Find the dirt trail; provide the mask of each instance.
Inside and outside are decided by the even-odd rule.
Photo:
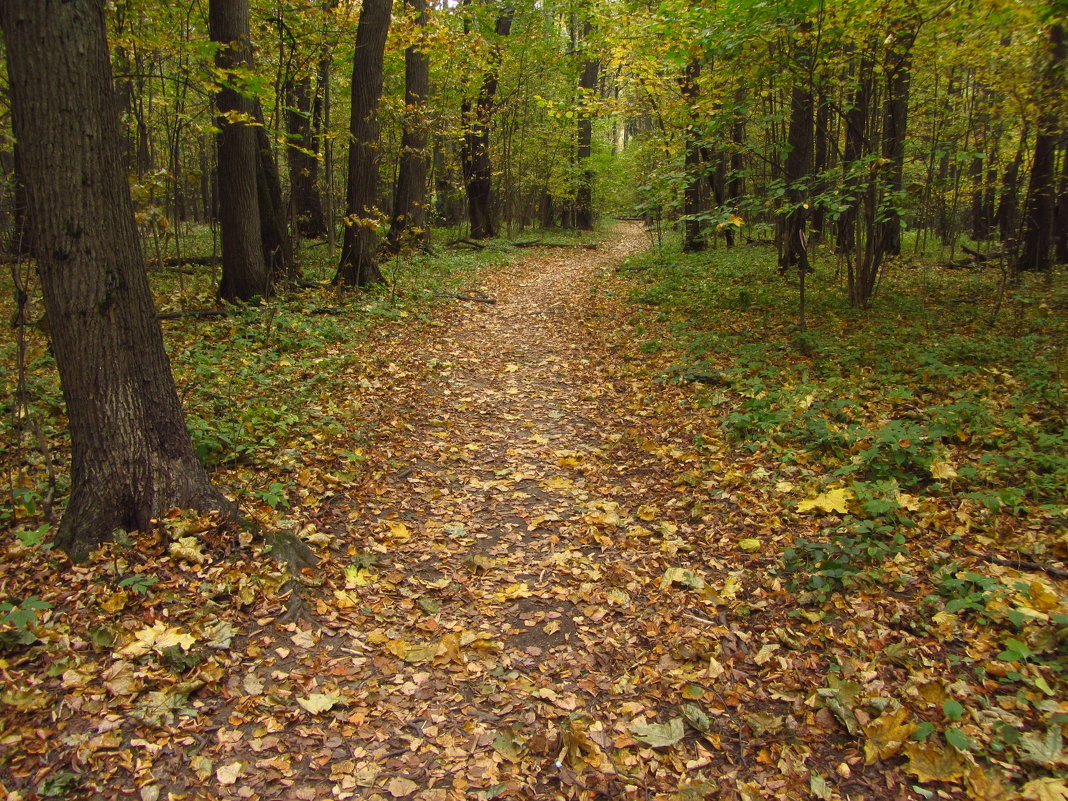
[[[317,569],[322,583],[309,591],[315,626],[269,627],[249,640],[242,671],[233,672],[213,751],[216,766],[240,764],[243,778],[230,789],[265,798],[548,798],[645,797],[714,778],[748,759],[738,711],[748,635],[730,631],[716,605],[737,595],[738,570],[715,557],[753,521],[728,528],[720,522],[734,508],[713,477],[722,447],[682,402],[685,390],[657,380],[664,365],[641,349],[611,268],[648,244],[639,226],[623,223],[597,248],[544,248],[486,278],[484,289],[497,303],[455,303],[437,320],[376,353],[395,383],[368,393],[367,418],[377,420],[372,450],[390,455],[389,468],[355,491],[340,487],[319,512],[320,530],[334,534],[332,558]],[[684,697],[701,704],[704,733],[658,751],[634,738],[632,725],[677,719]],[[310,698],[325,705],[324,711],[302,711]],[[748,689],[751,698],[767,706],[766,695]]]

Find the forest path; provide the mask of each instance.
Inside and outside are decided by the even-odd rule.
[[[645,797],[714,778],[748,759],[736,710],[743,690],[757,708],[767,709],[767,692],[744,687],[750,634],[730,630],[718,606],[739,594],[742,558],[755,566],[761,557],[739,553],[736,539],[759,533],[718,486],[717,470],[737,485],[747,466],[728,467],[716,426],[695,416],[683,387],[661,381],[665,357],[641,351],[633,306],[623,302],[614,267],[649,244],[639,225],[622,223],[597,247],[540,248],[486,277],[483,288],[497,303],[452,303],[444,315],[377,346],[376,357],[391,385],[366,389],[365,419],[374,419],[373,452],[390,457],[386,468],[355,490],[339,489],[318,514],[318,528],[334,535],[333,558],[319,567],[313,628],[290,626],[292,644],[268,634],[230,684],[249,722],[217,735],[224,747],[215,764],[258,768],[248,787],[277,798],[461,798]],[[676,718],[684,698],[703,703],[705,734],[660,752],[635,739],[631,726]]]

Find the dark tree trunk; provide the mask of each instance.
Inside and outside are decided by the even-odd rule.
[[[1065,28],[1060,22],[1051,25],[1048,33],[1049,51],[1043,73],[1039,101],[1040,110],[1034,152],[1022,225],[1019,257],[1014,266],[1015,270],[1048,271],[1052,266],[1053,230],[1055,198],[1055,155],[1058,137],[1058,105],[1065,83],[1063,74],[1066,56]]]
[[[684,161],[685,169],[683,193],[683,208],[684,214],[682,252],[699,252],[705,250],[708,243],[700,217],[702,210],[702,186],[704,182],[700,173],[703,161],[701,145],[697,128],[699,117],[697,106],[699,88],[697,84],[701,70],[701,63],[695,58],[689,61],[679,82],[681,93],[685,104],[689,110],[684,135],[685,144]]]
[[[909,96],[911,80],[911,49],[916,35],[914,30],[906,30],[898,34],[895,40],[888,45],[885,66],[887,84],[883,115],[882,157],[887,160],[882,188],[881,209],[877,223],[876,243],[881,253],[885,255],[898,255],[901,251],[901,213],[905,144],[906,140]]]
[[[789,208],[780,226],[779,261],[780,271],[784,272],[796,266],[802,273],[808,269],[808,247],[805,231],[807,216],[806,206],[809,193],[808,183],[811,178],[813,161],[814,105],[809,68],[812,56],[805,44],[798,49],[797,60],[801,77],[797,77],[791,92],[791,112],[787,140],[788,152],[786,156],[783,173]],[[801,27],[808,29],[807,23]]]
[[[390,247],[395,250],[405,244],[420,245],[429,242],[429,230],[426,225],[428,160],[427,149],[428,140],[426,112],[426,100],[429,94],[430,66],[428,55],[414,43],[405,50],[405,114],[396,191],[388,241]],[[405,0],[415,15],[415,24],[420,28],[425,28],[427,21],[427,0]]]
[[[864,181],[859,174],[862,159],[868,148],[867,132],[874,91],[873,60],[866,54],[859,62],[855,89],[845,119],[846,127],[843,157],[843,166],[846,176],[844,187],[850,200],[843,202],[844,207],[837,224],[837,249],[844,254],[852,254],[856,246],[856,225],[860,195]]]
[[[185,424],[145,273],[123,161],[122,142],[112,84],[103,0],[6,0],[0,4],[0,23],[5,35],[15,134],[21,144],[34,241],[50,243],[38,253],[38,266],[52,341],[69,417],[72,452],[71,496],[55,542],[78,561],[117,528],[144,528],[173,506],[231,510],[232,506],[211,485],[196,457]]]
[[[357,28],[351,90],[350,142],[348,165],[345,227],[340,262],[334,281],[349,286],[363,287],[385,281],[375,258],[376,247],[379,136],[378,107],[382,93],[384,50],[391,18],[391,0],[364,0]]]
[[[811,215],[811,232],[810,239],[812,244],[820,241],[825,230],[826,220],[825,204],[819,198],[829,188],[826,175],[829,164],[828,131],[830,112],[830,104],[822,89],[818,94],[816,109],[813,178],[813,195],[817,198],[813,203]]]
[[[1055,208],[1054,229],[1054,256],[1057,264],[1068,264],[1068,137],[1063,141],[1061,175]]]
[[[1007,251],[1014,252],[1018,244],[1019,229],[1018,208],[1019,177],[1028,133],[1024,130],[1021,135],[1016,154],[1004,171],[1001,184],[1001,193],[996,213],[996,221],[1001,241]]]
[[[215,99],[218,111],[217,158],[220,227],[222,246],[222,276],[218,295],[225,301],[246,301],[269,293],[269,277],[261,243],[261,229],[257,190],[258,149],[256,128],[252,123],[256,118],[254,102],[240,93],[239,77],[232,73],[236,70],[248,70],[251,66],[251,45],[249,37],[249,17],[247,0],[212,0],[209,4],[209,26],[211,39],[218,44],[214,63],[224,77]]]
[[[600,64],[600,60],[589,55],[589,41],[593,28],[592,22],[585,20],[582,27],[581,46],[588,53],[584,59],[578,85],[579,95],[578,99],[577,144],[576,154],[579,169],[575,208],[576,229],[590,231],[594,229],[593,191],[593,172],[591,166],[593,118],[590,107],[597,89]]]
[[[472,239],[491,239],[496,233],[492,212],[492,164],[490,152],[490,126],[498,84],[498,70],[500,58],[499,46],[495,43],[493,49],[494,63],[483,78],[478,96],[474,107],[469,100],[464,100],[461,107],[461,115],[465,128],[462,146],[461,159],[468,200],[468,212]],[[495,33],[498,38],[508,36],[510,32],[514,11],[509,5],[501,10],[496,20]]]
[[[293,252],[293,245],[288,226],[286,210],[283,201],[279,172],[270,138],[267,132],[260,104],[257,100],[254,104],[257,124],[255,129],[257,151],[256,176],[257,199],[261,233],[261,245],[270,283],[273,284],[281,280],[294,281],[299,278]]]
[[[322,238],[326,236],[327,228],[322,203],[317,184],[319,163],[318,154],[319,139],[313,127],[313,104],[310,75],[306,75],[288,84],[286,118],[288,142],[286,151],[292,206],[296,221],[296,228],[300,235],[307,238]]]

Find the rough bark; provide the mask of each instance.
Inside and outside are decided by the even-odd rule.
[[[72,446],[71,497],[59,527],[56,543],[78,561],[119,528],[143,528],[173,506],[233,508],[210,484],[196,457],[185,425],[145,273],[124,166],[122,143],[112,83],[103,0],[6,0],[0,4],[0,22],[6,41],[15,135],[20,142],[34,241],[50,243],[38,253],[38,267],[54,351],[68,413]]]
[[[784,272],[793,266],[802,271],[808,270],[808,249],[805,231],[808,214],[806,209],[813,162],[814,104],[809,69],[812,55],[805,44],[798,49],[797,62],[801,75],[796,79],[791,91],[791,112],[787,138],[788,152],[785,160],[783,174],[789,207],[781,225],[779,253],[779,269]],[[801,28],[808,29],[807,23]]]
[[[382,92],[384,48],[391,19],[391,0],[364,0],[357,28],[351,90],[350,144],[348,164],[345,229],[340,262],[333,282],[351,286],[368,286],[384,280],[375,258],[376,245],[379,139],[378,107]]]
[[[583,49],[588,53],[583,60],[578,85],[579,95],[578,99],[577,144],[576,153],[579,171],[576,192],[575,215],[576,229],[591,231],[594,227],[593,194],[593,184],[594,178],[591,165],[593,118],[590,105],[597,88],[600,65],[600,60],[589,54],[589,40],[593,30],[593,24],[587,19],[583,24],[581,37]]]
[[[846,172],[845,191],[852,200],[846,202],[837,224],[837,249],[844,254],[853,254],[856,243],[856,223],[863,180],[859,174],[861,160],[867,150],[867,132],[874,90],[873,61],[870,56],[866,55],[859,60],[855,89],[845,119],[846,126],[843,156],[843,168]]]
[[[261,237],[261,246],[270,286],[282,281],[295,281],[299,279],[287,217],[286,208],[283,202],[280,177],[271,140],[264,122],[264,116],[259,101],[254,102],[256,125],[255,129],[257,150],[256,169],[256,185]]]
[[[1061,173],[1055,208],[1054,225],[1054,257],[1057,264],[1068,264],[1068,137],[1063,141]]]
[[[465,128],[462,144],[461,159],[468,200],[468,212],[472,239],[485,239],[495,237],[496,229],[492,213],[492,164],[490,150],[490,125],[498,86],[499,48],[494,44],[494,63],[484,75],[475,104],[466,99],[461,104],[461,115]],[[514,11],[509,5],[500,11],[495,23],[495,33],[498,38],[508,36],[511,29]]]
[[[702,187],[703,181],[700,174],[703,162],[701,146],[697,127],[699,120],[697,106],[699,90],[697,82],[700,76],[701,62],[695,58],[689,61],[679,82],[682,96],[689,110],[684,136],[684,167],[683,207],[684,215],[682,248],[684,252],[699,252],[705,250],[708,244],[700,214],[702,210]]]
[[[319,139],[313,127],[314,117],[310,75],[304,75],[287,85],[286,125],[288,141],[286,156],[293,212],[296,218],[296,229],[301,236],[308,238],[321,238],[326,235],[327,229],[321,198],[318,189],[318,171],[319,167],[318,150]]]
[[[1055,200],[1055,153],[1059,136],[1058,101],[1064,88],[1064,69],[1067,50],[1064,26],[1058,21],[1050,26],[1048,34],[1048,53],[1044,67],[1038,100],[1040,108],[1033,160],[1028,184],[1027,199],[1023,215],[1019,255],[1014,266],[1016,271],[1025,270],[1047,271],[1052,267],[1053,231]]]
[[[901,197],[903,185],[904,158],[907,127],[909,95],[911,82],[911,50],[916,35],[914,30],[907,29],[901,31],[888,46],[884,67],[887,85],[883,113],[882,157],[887,160],[882,187],[882,207],[877,224],[876,241],[881,253],[887,255],[898,255],[901,251]]]
[[[392,218],[387,240],[391,248],[395,250],[405,244],[420,245],[429,241],[429,230],[426,225],[428,160],[427,147],[428,141],[426,111],[426,100],[429,93],[430,69],[429,57],[416,43],[405,49],[405,113],[396,190]],[[423,28],[427,23],[427,0],[405,0],[414,14],[416,27]]]
[[[261,244],[262,233],[257,192],[257,174],[259,155],[256,130],[252,123],[256,110],[253,101],[242,95],[234,84],[233,69],[247,69],[251,63],[251,45],[249,37],[249,17],[247,0],[212,0],[209,4],[209,35],[218,46],[215,58],[216,67],[226,76],[216,96],[219,132],[217,136],[218,164],[219,215],[223,262],[219,296],[226,301],[246,301],[269,293],[269,276]]]

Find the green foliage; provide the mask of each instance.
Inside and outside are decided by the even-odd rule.
[[[18,602],[12,601],[0,602],[0,626],[10,627],[15,641],[21,644],[31,644],[37,640],[37,635],[33,632],[33,627],[36,623],[40,612],[51,609],[53,605],[41,600],[37,595],[32,595]]]

